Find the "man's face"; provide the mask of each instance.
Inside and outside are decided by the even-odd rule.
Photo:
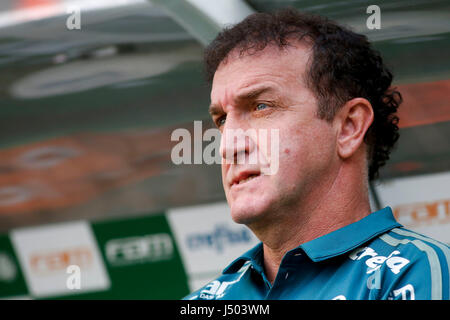
[[[268,46],[263,50],[255,54],[239,57],[236,52],[231,52],[225,62],[220,65],[214,76],[211,95],[211,112],[213,119],[222,131],[221,151],[222,157],[222,180],[227,200],[230,206],[234,222],[248,224],[265,223],[288,216],[289,212],[301,208],[301,205],[336,167],[336,135],[331,124],[316,117],[317,101],[313,94],[307,87],[304,80],[304,75],[310,53],[308,46],[295,43],[295,47],[281,50],[273,46]],[[271,147],[272,141],[268,140],[268,145],[263,146],[264,141],[250,136],[243,136],[244,143],[230,144],[229,133],[239,128],[244,131],[266,129],[269,139],[273,130],[278,130],[279,144],[275,151]],[[267,175],[262,173],[264,165],[260,163],[252,164],[248,161],[231,163],[230,158],[243,153],[247,155],[247,159],[256,154],[258,159],[278,159],[278,170],[273,174]],[[279,152],[276,157],[270,152]]]

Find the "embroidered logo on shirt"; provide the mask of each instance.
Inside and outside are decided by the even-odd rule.
[[[379,269],[380,269],[383,264],[386,264],[389,269],[395,274],[398,274],[402,268],[406,266],[410,261],[407,259],[396,255],[400,255],[400,251],[396,250],[392,252],[389,256],[381,256],[373,249],[369,247],[363,247],[355,250],[349,255],[350,259],[355,261],[360,260],[364,257],[371,257],[365,261],[365,262],[368,267],[366,274],[370,274]]]

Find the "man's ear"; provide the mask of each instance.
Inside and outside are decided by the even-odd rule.
[[[339,110],[334,119],[334,124],[337,130],[337,150],[340,157],[344,159],[351,157],[358,149],[364,141],[364,137],[374,118],[372,106],[368,100],[363,98],[355,98],[346,102],[343,107]]]

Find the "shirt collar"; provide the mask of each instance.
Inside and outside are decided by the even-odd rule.
[[[298,252],[298,248],[302,249],[312,261],[317,262],[346,253],[358,247],[377,236],[397,227],[403,227],[395,219],[390,207],[385,207],[384,209],[374,212],[358,221],[320,237],[305,243],[292,250]],[[233,273],[239,270],[246,261],[251,261],[254,267],[262,267],[262,254],[263,244],[260,243],[232,262],[224,269],[223,273]]]
[[[358,247],[377,236],[397,227],[403,227],[395,219],[390,207],[385,207],[384,209],[374,212],[358,221],[320,237],[303,244],[299,246],[308,256],[312,260],[316,262],[346,253]]]
[[[224,274],[229,273],[234,273],[238,271],[246,261],[251,261],[252,265],[256,268],[262,268],[262,261],[263,243],[261,242],[255,246],[251,249],[238,258],[236,259],[227,266],[223,271]]]

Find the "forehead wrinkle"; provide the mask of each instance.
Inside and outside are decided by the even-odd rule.
[[[265,93],[270,93],[275,92],[277,91],[275,87],[271,85],[266,84],[262,84],[262,85],[258,84],[249,88],[244,89],[237,93],[235,98],[234,100],[238,101],[243,100],[247,100],[254,99],[261,95]]]

